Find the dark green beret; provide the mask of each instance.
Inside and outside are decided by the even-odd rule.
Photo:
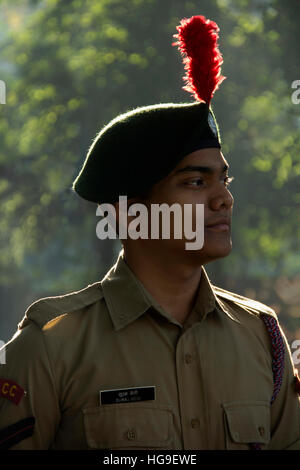
[[[78,195],[87,200],[98,203],[112,203],[117,201],[120,195],[125,195],[129,198],[145,194],[154,184],[169,174],[184,157],[196,150],[203,148],[215,147],[220,148],[221,141],[218,126],[211,108],[205,102],[193,102],[177,104],[170,103],[141,107],[120,115],[114,119],[103,128],[96,137],[89,150],[82,168],[73,184],[73,189]]]

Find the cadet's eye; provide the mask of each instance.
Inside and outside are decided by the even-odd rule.
[[[197,178],[197,179],[192,180],[187,183],[188,185],[197,186],[195,187],[199,186],[202,186],[203,184],[203,180],[201,178]]]
[[[228,187],[232,181],[233,181],[234,177],[225,176],[224,181],[225,186]]]

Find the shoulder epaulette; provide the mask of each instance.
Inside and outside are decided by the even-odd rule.
[[[77,291],[75,291],[64,295],[41,298],[30,305],[26,311],[24,317],[18,325],[18,329],[22,329],[31,321],[37,324],[41,329],[47,323],[57,317],[65,314],[74,312],[94,303],[103,297],[101,282],[97,282]]]
[[[273,381],[273,392],[269,403],[272,405],[280,391],[283,380],[284,369],[285,365],[285,346],[278,322],[277,316],[274,310],[264,304],[214,286],[212,286],[216,297],[238,306],[249,312],[258,316],[262,320],[265,325],[269,335],[271,344],[272,363]],[[250,445],[252,450],[260,450],[262,446],[258,443],[251,443]]]
[[[264,304],[246,297],[240,295],[235,293],[230,292],[215,286],[212,286],[214,292],[216,296],[231,302],[259,316],[261,314],[267,314],[272,316],[277,319],[277,315],[273,309]]]

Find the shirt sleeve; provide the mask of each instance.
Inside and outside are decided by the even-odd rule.
[[[294,385],[295,376],[294,373],[294,367],[290,349],[286,338],[281,328],[280,329],[284,341],[285,353],[285,363],[281,388],[275,400],[271,406],[271,440],[268,449],[273,450],[300,450],[300,399]]]
[[[0,366],[0,449],[29,450],[48,449],[54,440],[60,420],[59,402],[55,386],[53,368],[50,362],[45,343],[43,331],[32,322],[21,330],[17,331],[10,341],[3,347],[2,360]]]

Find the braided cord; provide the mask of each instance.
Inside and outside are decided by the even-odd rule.
[[[262,314],[261,317],[265,324],[269,333],[271,338],[272,352],[272,361],[273,379],[274,385],[273,390],[273,394],[271,400],[271,405],[275,400],[280,390],[282,384],[284,368],[285,350],[284,342],[276,319],[270,315]]]
[[[282,384],[284,368],[285,352],[284,342],[277,321],[273,316],[266,314],[261,314],[260,317],[264,322],[270,336],[272,349],[272,360],[273,382],[273,392],[270,403],[272,405],[276,398],[280,390]],[[261,445],[258,443],[251,443],[250,445],[252,450],[261,450]]]

